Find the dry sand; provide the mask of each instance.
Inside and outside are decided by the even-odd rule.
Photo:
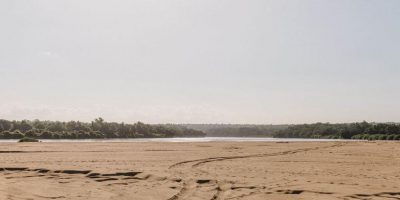
[[[349,199],[400,199],[400,143],[396,142],[293,142],[287,143],[265,142],[217,142],[195,143],[166,143],[146,142],[139,143],[0,143],[0,199],[20,200],[25,199],[120,199],[166,200],[197,199],[215,200],[226,199],[268,199],[279,200],[302,199]]]

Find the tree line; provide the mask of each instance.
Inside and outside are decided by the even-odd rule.
[[[103,118],[98,118],[89,123],[74,121],[65,122],[55,121],[26,120],[18,121],[12,121],[0,119],[0,139],[18,139],[26,137],[44,139],[84,139],[107,138],[149,138],[180,137],[203,137],[206,135],[202,131],[190,129],[183,126],[169,124],[165,125],[155,125],[145,124],[141,122],[130,124],[111,122],[106,122]]]
[[[272,137],[276,133],[281,130],[285,129],[290,125],[269,125],[247,124],[180,124],[188,128],[203,131],[209,137]]]
[[[279,138],[317,138],[340,139],[353,139],[376,140],[400,140],[400,124],[390,123],[369,123],[364,121],[360,123],[335,124],[325,123],[305,124],[299,125],[292,125],[285,129],[276,132],[273,136]]]
[[[204,132],[208,135],[206,136],[215,137],[271,137],[276,133],[281,130],[282,130],[288,127],[287,126],[281,125],[246,125],[248,126],[243,125],[235,127],[234,126],[228,127],[221,127],[208,129],[208,130]]]
[[[288,138],[316,138],[339,139],[389,140],[400,140],[400,124],[390,123],[367,123],[369,122],[336,124],[324,123],[320,123],[296,125],[252,125],[218,124],[185,124],[179,125],[173,124],[155,125],[145,124],[141,122],[130,124],[111,122],[106,122],[103,118],[98,118],[89,123],[76,121],[63,122],[57,121],[24,120],[20,121],[12,121],[0,119],[0,139],[19,139],[25,137],[43,139],[84,139],[107,138],[150,138],[181,137],[202,137],[206,136],[213,137],[265,137]]]

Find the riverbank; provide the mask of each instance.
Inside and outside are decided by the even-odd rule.
[[[176,200],[181,199],[321,199],[384,199],[388,197],[400,198],[400,142],[347,142],[343,141],[321,142],[278,141],[270,142],[154,142],[85,142],[0,143],[0,197],[7,199],[146,199]]]

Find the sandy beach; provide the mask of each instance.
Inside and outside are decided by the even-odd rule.
[[[155,142],[133,143],[92,143],[0,143],[0,200],[41,199],[116,199],[165,200],[198,199],[214,200],[229,199],[272,199],[276,200],[305,199],[400,199],[400,143],[396,142],[225,142],[177,143]]]

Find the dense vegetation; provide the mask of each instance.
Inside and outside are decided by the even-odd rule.
[[[206,133],[210,137],[272,137],[276,133],[281,130],[287,129],[288,125],[251,125],[231,124],[186,124],[185,126],[189,128],[202,131]]]
[[[332,138],[355,139],[378,140],[400,140],[400,124],[390,123],[372,123],[363,122],[359,123],[341,124],[318,123],[312,124],[294,125],[290,126],[286,129],[280,131],[274,134],[274,137],[285,138]]]
[[[102,118],[98,118],[90,123],[86,123],[77,121],[64,122],[54,121],[43,121],[37,120],[31,121],[27,120],[17,121],[0,120],[0,139],[20,139],[26,137],[44,139],[78,139],[101,138],[142,138],[165,137],[201,137],[206,135],[201,131],[190,129],[183,126],[173,125],[151,125],[140,122],[133,124],[129,124],[110,122],[105,122]]]
[[[400,124],[390,123],[371,123],[363,122],[359,123],[339,124],[321,123],[297,125],[250,125],[228,124],[193,124],[175,125],[171,124],[163,125],[151,125],[138,122],[133,124],[129,124],[110,122],[105,122],[101,117],[89,123],[74,121],[66,122],[52,121],[28,120],[16,121],[0,120],[0,139],[19,139],[24,138],[51,139],[83,139],[106,138],[143,138],[166,137],[202,137],[206,136],[213,137],[267,137],[290,138],[309,138],[348,139],[383,140],[400,140]]]

